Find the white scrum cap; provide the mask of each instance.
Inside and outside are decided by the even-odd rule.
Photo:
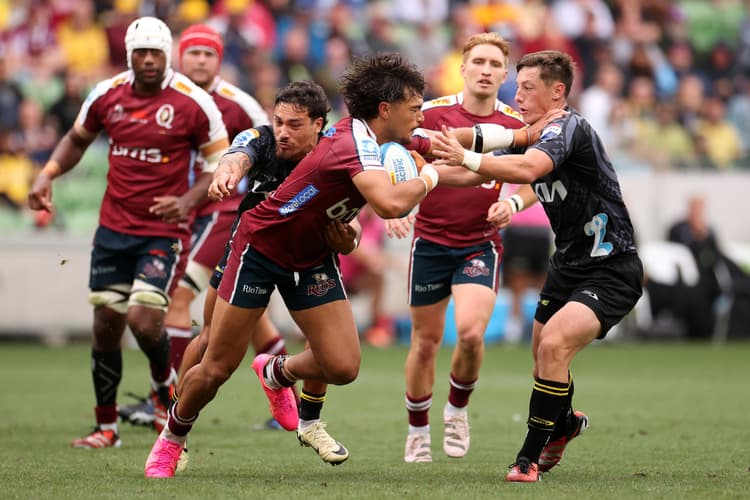
[[[145,16],[137,19],[130,24],[127,30],[125,40],[128,67],[132,70],[132,52],[136,49],[157,49],[163,51],[166,56],[166,67],[169,68],[171,63],[172,41],[171,32],[165,23],[157,18]]]

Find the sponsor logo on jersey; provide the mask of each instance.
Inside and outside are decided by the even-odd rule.
[[[161,150],[158,148],[130,148],[111,143],[110,150],[112,156],[126,157],[148,163],[166,163],[169,161],[169,157],[162,154]]]
[[[457,103],[457,99],[455,95],[447,96],[437,98],[429,101],[423,104],[422,109],[424,111],[434,107],[438,107],[443,106],[452,105]]]
[[[144,124],[148,123],[147,112],[146,110],[135,110],[130,114],[130,118],[129,123],[137,123]]]
[[[256,129],[248,129],[241,132],[235,137],[232,143],[232,147],[244,147],[248,145],[252,140],[257,138],[260,136],[260,132]]]
[[[326,273],[316,273],[312,275],[312,277],[315,283],[308,285],[308,295],[312,295],[320,297],[324,295],[331,289],[336,288],[336,281],[328,276]]]
[[[549,186],[544,182],[537,183],[533,184],[534,191],[540,201],[544,203],[549,203],[554,201],[558,194],[561,200],[565,200],[567,196],[567,190],[564,184],[560,180],[556,180]]]
[[[174,85],[175,89],[176,89],[184,93],[189,94],[192,92],[192,88],[185,83],[181,81],[177,80]]]
[[[552,139],[561,134],[562,130],[561,126],[553,123],[544,128],[541,134],[540,138],[540,142],[545,142]]]
[[[121,104],[117,104],[107,112],[106,122],[107,121],[111,123],[118,122],[126,118],[126,115]]]
[[[488,276],[490,272],[485,263],[485,262],[479,259],[471,259],[467,266],[463,269],[462,273],[472,278],[480,276]]]
[[[504,114],[512,117],[520,121],[523,121],[523,119],[519,112],[514,109],[501,101],[497,101],[497,111],[498,111]]]
[[[580,292],[592,298],[593,299],[598,301],[599,299],[597,294],[589,290],[584,290]]]
[[[290,201],[278,209],[281,216],[286,216],[295,212],[306,204],[320,192],[314,185],[308,185],[296,195]]]
[[[429,292],[441,289],[444,285],[441,283],[430,283],[426,284],[415,284],[414,288],[415,292],[423,292],[421,293]]]
[[[234,98],[236,94],[229,88],[224,86],[223,86],[218,89],[219,93],[224,96],[230,98]]]
[[[175,113],[174,108],[171,104],[164,104],[157,110],[156,117],[156,121],[157,125],[167,129],[171,129],[174,118]]]
[[[245,284],[242,287],[241,291],[246,294],[257,295],[265,295],[270,293],[270,289],[259,286],[254,286]]]
[[[380,149],[377,143],[372,139],[368,137],[361,137],[356,139],[360,162],[366,164],[376,164],[380,166]]]

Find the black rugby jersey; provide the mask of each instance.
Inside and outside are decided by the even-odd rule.
[[[623,200],[617,176],[597,134],[586,120],[573,109],[568,107],[569,114],[552,122],[545,127],[538,142],[530,146],[546,153],[552,160],[554,167],[549,174],[532,182],[532,186],[550,221],[551,227],[555,235],[555,251],[550,262],[554,266],[583,266],[619,255],[636,253],[633,227],[626,207]],[[505,150],[494,153],[520,152],[524,150]]]
[[[291,172],[298,163],[287,160],[276,158],[276,142],[272,126],[268,125],[258,127],[245,130],[236,136],[226,154],[240,152],[249,156],[252,166],[247,174],[248,190],[238,209],[238,216],[244,212],[254,207],[266,198],[270,192],[274,191],[279,185]]]

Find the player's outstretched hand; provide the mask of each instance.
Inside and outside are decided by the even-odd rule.
[[[405,217],[392,219],[385,219],[384,222],[387,237],[401,239],[410,235],[412,225],[414,224],[415,218],[415,214],[410,214]]]
[[[239,181],[238,177],[233,172],[221,172],[217,170],[208,189],[208,196],[212,199],[217,200],[221,200],[232,194]]]
[[[443,124],[441,134],[435,135],[432,139],[432,154],[438,159],[432,163],[436,165],[462,166],[464,157],[464,148],[458,141],[452,131],[451,131]]]

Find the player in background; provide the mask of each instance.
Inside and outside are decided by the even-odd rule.
[[[423,166],[419,177],[393,186],[380,161],[379,144],[391,141],[409,144],[412,132],[421,124],[424,83],[421,73],[397,54],[384,54],[356,61],[342,78],[341,92],[352,116],[339,121],[268,198],[242,215],[232,240],[231,250],[218,293],[209,342],[201,362],[184,374],[178,399],[171,409],[168,424],[153,446],[145,466],[146,477],[172,477],[187,436],[202,409],[212,400],[220,386],[229,378],[244,356],[250,330],[262,316],[274,288],[278,288],[294,320],[305,334],[311,348],[291,356],[258,355],[252,363],[277,419],[285,428],[295,428],[298,422],[296,402],[291,387],[297,379],[311,380],[342,385],[352,382],[358,374],[361,357],[357,329],[341,280],[335,256],[324,233],[330,226],[345,228],[366,202],[383,218],[399,217],[421,202],[439,180],[431,166]],[[209,190],[212,196],[221,197],[231,194],[247,169],[239,164],[217,172]]]
[[[507,182],[531,184],[549,219],[555,236],[555,250],[537,308],[532,334],[533,373],[534,383],[530,399],[527,435],[505,480],[513,482],[533,482],[559,462],[568,443],[588,427],[588,416],[572,409],[573,383],[570,366],[575,355],[594,340],[600,339],[632,309],[642,293],[643,269],[635,247],[633,228],[614,169],[596,132],[567,102],[574,76],[574,64],[566,53],[550,50],[524,55],[518,62],[516,102],[527,123],[536,124],[549,110],[564,109],[567,113],[548,124],[542,131],[540,139],[527,148],[500,149],[494,156],[464,150],[445,128],[442,137],[432,138],[433,154],[445,165],[464,165],[467,181],[482,182],[488,177]],[[494,143],[494,136],[483,138]]]
[[[412,324],[410,348],[406,360],[406,405],[409,426],[404,457],[405,462],[432,462],[429,418],[438,352],[442,342],[447,307],[452,294],[454,300],[457,341],[451,360],[448,401],[443,409],[443,450],[449,457],[460,458],[467,453],[470,443],[468,412],[469,398],[477,384],[484,351],[484,333],[495,305],[502,246],[497,225],[488,219],[488,210],[499,198],[501,183],[492,179],[479,186],[466,188],[441,185],[420,204],[415,223],[409,274],[409,301]],[[509,44],[496,33],[482,33],[470,36],[464,44],[461,71],[464,82],[462,93],[438,98],[424,104],[424,129],[440,130],[443,125],[450,128],[471,127],[479,123],[494,123],[510,129],[518,129],[524,126],[521,116],[510,107],[497,99],[498,90],[508,75]],[[396,222],[387,221],[390,234],[404,236]],[[509,210],[507,202],[497,206]]]
[[[190,304],[207,286],[211,273],[223,254],[225,245],[231,234],[231,228],[244,193],[238,191],[235,195],[219,202],[207,199],[195,208],[190,250],[184,257],[187,262],[186,269],[172,295],[164,322],[170,341],[170,361],[172,368],[179,373],[181,358],[192,337],[192,319],[190,315]],[[202,24],[189,25],[183,32],[178,43],[179,65],[180,71],[194,83],[210,94],[221,112],[230,141],[243,130],[269,123],[268,117],[254,98],[219,76],[224,47],[222,37],[210,27]],[[120,407],[119,414],[122,420],[138,425],[152,426],[155,418],[151,398],[147,398],[141,404]],[[257,342],[264,344],[259,347],[272,346],[279,350],[284,350],[284,340],[274,331],[270,331],[271,336],[258,335]],[[196,156],[197,165],[201,165],[203,160]]]
[[[303,157],[311,151],[318,142],[326,125],[329,105],[324,89],[312,81],[291,82],[277,94],[274,107],[273,125],[256,127],[242,132],[236,136],[229,150],[220,161],[220,168],[224,168],[224,164],[235,163],[247,172],[248,190],[238,209],[236,218],[262,201],[289,175]],[[311,380],[304,382],[301,392],[297,435],[301,444],[312,447],[325,462],[338,465],[348,458],[348,450],[326,432],[326,423],[320,421],[320,414],[326,398],[327,384]],[[183,376],[191,368],[199,363],[208,345],[217,292],[226,263],[229,247],[227,243],[225,253],[215,268],[208,287],[203,310],[203,326],[199,336],[193,339],[185,352],[179,374],[177,397],[181,393]],[[250,336],[250,340],[258,353],[286,355],[283,342],[267,315],[263,313]],[[329,243],[334,251],[349,254],[355,247],[354,234],[331,232]],[[267,345],[276,349],[262,349],[267,340],[262,339],[279,339]],[[183,456],[180,463],[179,470],[185,465]]]
[[[227,133],[217,106],[207,93],[169,67],[172,41],[168,26],[154,17],[142,17],[130,23],[125,36],[129,70],[97,84],[85,100],[74,125],[61,140],[32,186],[28,201],[32,209],[52,211],[52,180],[73,168],[99,132],[104,131],[109,137],[109,167],[98,227],[93,242],[89,282],[89,301],[94,307],[93,339],[91,363],[96,404],[96,427],[89,435],[74,441],[71,446],[81,448],[119,447],[121,443],[117,423],[117,391],[122,375],[121,342],[125,327],[129,327],[150,363],[153,401],[157,415],[165,416],[176,376],[169,363],[169,340],[162,326],[170,295],[185,264],[181,254],[190,237],[188,214],[205,196],[216,163],[228,146]],[[192,151],[198,151],[207,160],[192,189],[188,183]]]

